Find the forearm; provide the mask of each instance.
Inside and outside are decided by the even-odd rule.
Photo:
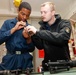
[[[46,30],[42,30],[37,32],[36,31],[36,35],[42,39],[47,41],[52,44],[56,44],[54,45],[58,44],[56,45],[62,45],[66,43],[70,38],[70,34],[63,33],[51,32]]]
[[[38,36],[34,35],[32,36],[32,40],[35,46],[39,49],[43,49],[43,47],[42,38],[41,40]]]
[[[11,29],[10,33],[13,34],[15,31],[16,33],[16,28],[15,27]]]

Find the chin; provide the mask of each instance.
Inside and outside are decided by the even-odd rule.
[[[43,20],[43,22],[48,22],[45,20]]]

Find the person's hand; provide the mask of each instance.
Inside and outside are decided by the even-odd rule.
[[[24,37],[24,39],[25,37],[28,44],[31,43],[31,37],[28,32],[25,26],[24,29],[22,33],[22,34]]]
[[[24,27],[24,29],[22,33],[22,34],[25,38],[29,38],[29,35],[27,29],[26,31],[26,27]]]
[[[20,29],[25,27],[26,25],[26,23],[22,21],[20,21],[16,23],[15,28],[14,26],[11,30],[11,34],[12,34],[16,31]]]
[[[14,28],[16,30],[18,30],[25,27],[26,25],[26,23],[22,21],[18,21],[20,22],[17,22]]]
[[[36,34],[37,29],[33,26],[28,26],[25,28],[29,34],[29,35],[33,36],[32,35]]]

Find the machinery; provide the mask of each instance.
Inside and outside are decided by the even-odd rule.
[[[49,68],[50,73],[54,73],[63,71],[67,70],[68,72],[70,69],[71,68],[76,67],[76,60],[64,61],[66,60],[59,60],[56,62],[52,62],[50,61],[46,64],[50,67]]]
[[[18,70],[20,69],[16,70],[6,70],[0,71],[0,75],[43,75],[43,72],[39,73],[34,72],[33,69],[27,68],[29,69],[23,70]]]

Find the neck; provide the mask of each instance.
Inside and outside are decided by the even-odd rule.
[[[19,22],[18,17],[16,17],[16,18]]]

